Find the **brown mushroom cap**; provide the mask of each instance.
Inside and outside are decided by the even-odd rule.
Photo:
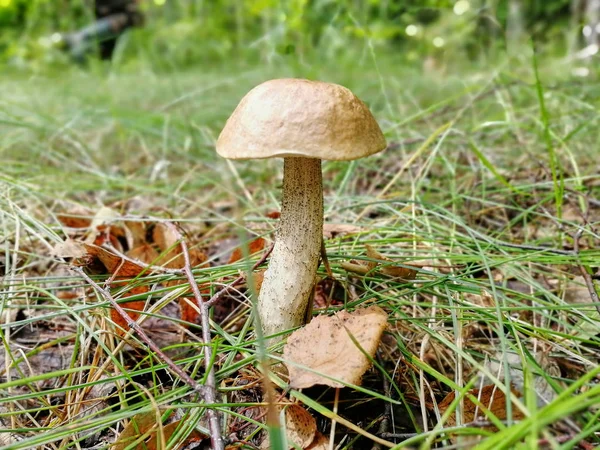
[[[217,141],[216,148],[219,155],[231,159],[247,159],[281,157],[303,157],[327,160],[353,160],[379,152],[386,147],[386,141],[380,128],[366,105],[345,87],[336,84],[300,79],[275,79],[258,85],[243,98],[228,120]]]

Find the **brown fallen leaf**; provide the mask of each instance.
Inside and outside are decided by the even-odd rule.
[[[262,286],[262,284],[264,280],[266,269],[262,269],[264,270],[259,270],[253,273],[255,291],[258,295]]]
[[[391,277],[398,278],[407,281],[413,280],[416,276],[417,271],[415,269],[407,267],[400,267],[396,265],[384,264],[380,266],[380,272]],[[371,245],[366,244],[366,253],[368,257],[372,259],[377,260],[384,262],[391,262],[392,260],[386,257],[380,253],[375,250]],[[378,264],[375,262],[370,260],[369,264]]]
[[[152,230],[152,234],[153,240],[163,254],[157,264],[174,269],[182,269],[185,265],[185,259],[179,244],[180,236],[173,227],[166,223],[157,223]],[[179,300],[181,311],[181,319],[185,322],[196,323],[199,317],[199,312],[192,302],[194,301],[182,296]],[[207,267],[208,256],[203,252],[196,248],[189,248],[190,267],[195,267],[200,266]],[[187,280],[172,280],[165,283],[166,287],[188,284]],[[210,293],[210,288],[206,286],[199,286],[201,293],[206,296]]]
[[[362,231],[362,228],[358,226],[349,224],[337,224],[325,223],[323,226],[323,234],[326,239],[331,239],[335,237],[339,237],[355,233]]]
[[[371,270],[368,265],[357,262],[350,261],[344,261],[339,264],[344,270],[361,275],[367,275]]]
[[[113,287],[127,286],[130,278],[134,278],[144,272],[145,268],[133,262],[116,255],[105,249],[96,245],[68,240],[56,246],[53,251],[55,255],[67,258],[73,258],[76,265],[83,266],[87,268],[90,272],[98,274],[111,274],[114,278]],[[145,301],[136,300],[133,301],[121,303],[122,307],[127,310],[129,317],[133,320],[137,320],[145,305]],[[123,334],[129,328],[125,319],[116,311],[111,309],[111,318],[118,327],[119,334]],[[148,292],[149,288],[145,285],[131,287],[123,295],[127,297],[142,294]]]
[[[113,450],[123,450],[131,445],[137,438],[150,430],[157,425],[157,418],[163,414],[159,411],[152,411],[150,412],[138,414],[131,419],[127,425],[119,435],[112,449]],[[138,448],[137,444],[135,448]]]
[[[310,445],[314,438],[317,429],[316,420],[308,411],[298,404],[292,404],[285,407],[285,424],[288,441],[291,447],[299,446],[305,448]]]
[[[146,264],[153,264],[158,260],[159,254],[152,245],[146,243],[142,243],[125,254],[129,257],[138,260]]]
[[[180,237],[174,229],[166,223],[157,223],[152,230],[152,235],[153,241],[164,255],[157,264],[161,265],[165,267],[179,269],[184,267],[185,261],[181,248],[178,244]],[[193,247],[189,249],[190,263],[191,267],[195,267],[205,263],[208,258],[203,252]]]
[[[210,438],[196,429],[193,429],[189,435],[176,447],[169,447],[173,449],[181,449],[188,448],[192,444],[197,444],[204,440]],[[168,442],[172,435],[182,427],[185,421],[178,421],[165,425],[163,428],[163,438],[165,442]],[[162,443],[160,444],[158,433],[153,432],[150,439],[145,446],[138,445],[138,450],[156,450],[163,449]]]
[[[125,279],[134,278],[143,273],[152,272],[141,264],[125,259],[100,245],[108,243],[122,252],[121,242],[136,246],[125,254],[130,258],[145,263],[179,270],[185,266],[185,260],[179,244],[180,234],[167,223],[150,224],[132,221],[123,226],[104,223],[113,219],[115,213],[108,208],[98,212],[94,220],[97,226],[85,242],[68,240],[55,247],[54,255],[74,259],[75,264],[86,267],[93,274],[110,274],[114,277],[113,287],[126,286]],[[180,299],[181,317],[184,322],[195,323],[199,316],[198,309],[184,295]],[[133,320],[137,320],[145,304],[143,300],[121,303]],[[189,253],[191,266],[207,266],[207,256],[197,248],[190,248]],[[120,333],[128,329],[126,321],[115,311],[111,309],[111,319],[121,328]],[[125,292],[125,296],[141,295],[150,289],[146,286],[136,286]],[[181,279],[165,282],[167,287],[189,283]],[[211,292],[207,286],[200,286],[201,293],[206,296]],[[93,238],[94,243],[87,242]]]
[[[157,423],[157,419],[162,413],[153,411],[134,416],[118,437],[117,441],[113,446],[112,450],[123,450],[127,448],[134,450],[156,450],[163,447],[161,442],[167,442],[174,433],[183,426],[184,421],[178,421],[162,426],[162,432],[159,436],[159,428]],[[178,446],[173,448],[179,449],[208,438],[207,436],[194,429],[182,443]],[[148,437],[135,445],[131,446],[138,438],[148,432]]]
[[[306,449],[307,450],[328,450],[329,448],[329,438],[323,434],[318,431],[317,432],[313,441]]]
[[[472,389],[465,396],[463,402],[463,412],[462,423],[469,423],[480,419],[487,420],[487,416],[491,413],[499,420],[503,420],[507,419],[507,402],[506,397],[502,389],[493,384],[485,386],[480,389]],[[455,398],[455,392],[453,391],[446,396],[438,405],[439,410],[443,413],[447,410]],[[525,415],[513,403],[512,408],[512,420],[522,419]],[[446,422],[446,425],[451,427],[456,425],[456,412],[453,411]],[[522,395],[511,385],[511,391],[517,398]],[[487,427],[486,429],[495,429],[495,427]]]
[[[67,212],[57,214],[57,218],[62,225],[68,228],[79,229],[84,229],[89,227],[92,222],[92,218],[93,214],[87,209],[82,207],[76,207]]]
[[[248,248],[248,254],[251,255],[260,251],[264,249],[265,245],[265,239],[259,237],[249,243]],[[243,248],[237,247],[232,253],[230,258],[227,264],[231,264],[238,261],[242,259],[243,255]]]
[[[277,407],[280,413],[283,409],[285,420],[285,430],[289,449],[299,448],[306,449],[313,441],[317,431],[317,426],[315,418],[304,408],[298,404],[289,404]],[[267,436],[261,444],[261,449],[267,449],[271,448],[270,442]]]
[[[415,279],[418,268],[406,265],[402,266],[395,264],[389,264],[394,262],[389,258],[376,251],[372,246],[366,244],[366,254],[370,261],[359,261],[353,260],[349,261],[345,261],[340,264],[344,270],[361,275],[366,275],[377,270],[383,274],[393,278],[399,279],[403,281],[410,281]]]
[[[294,388],[305,388],[320,384],[338,388],[350,384],[360,385],[363,373],[371,366],[371,361],[363,352],[373,357],[387,324],[387,313],[377,306],[373,305],[367,308],[357,310],[351,313],[343,310],[332,316],[317,316],[307,325],[291,334],[284,349],[284,360],[289,372],[290,386]],[[306,366],[309,370],[297,366]]]

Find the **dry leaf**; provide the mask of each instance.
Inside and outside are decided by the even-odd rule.
[[[400,279],[404,281],[409,281],[415,279],[417,272],[417,267],[405,266],[401,267],[396,265],[389,264],[392,260],[378,252],[371,246],[366,243],[366,256],[372,260],[370,261],[358,261],[352,260],[348,262],[341,262],[341,267],[347,271],[361,275],[365,275],[377,269],[383,274],[391,277]]]
[[[92,273],[113,275],[115,280],[113,283],[113,287],[126,286],[129,282],[121,280],[136,277],[144,271],[144,267],[120,257],[99,246],[68,240],[54,247],[54,253],[58,256],[74,258],[76,264],[88,268]],[[139,311],[143,310],[146,301],[136,300],[119,304],[127,310],[130,318],[135,321],[140,315]],[[125,319],[115,310],[111,309],[111,318],[115,324],[119,326],[118,332],[121,334],[129,328]],[[148,286],[143,285],[133,287],[125,292],[124,296],[130,296],[142,294],[148,292]]]
[[[314,438],[316,433],[317,427],[315,418],[305,409],[301,406],[297,404],[291,404],[285,407],[285,428],[288,442],[292,448],[296,446],[303,448],[305,448],[310,445]]]
[[[310,446],[314,439],[317,432],[317,426],[316,421],[312,415],[304,408],[298,404],[288,404],[277,407],[279,412],[284,411],[285,421],[285,430],[289,449],[300,448],[304,449]],[[270,442],[268,436],[261,443],[261,449],[267,449],[271,448]]]
[[[185,267],[185,259],[180,246],[178,243],[180,237],[176,231],[172,227],[165,223],[157,223],[153,229],[152,235],[154,241],[164,255],[158,262],[168,268],[179,269]],[[198,309],[190,302],[195,301],[182,297],[179,301],[181,312],[181,319],[185,322],[196,323],[199,317]],[[189,251],[190,267],[195,267],[201,265],[206,266],[208,257],[201,251],[196,248],[191,248]],[[169,287],[188,283],[188,280],[173,280],[164,284]],[[211,292],[207,286],[199,286],[201,293],[207,295]]]
[[[492,413],[498,420],[507,420],[506,397],[503,390],[492,384],[479,389],[472,389],[465,396],[463,402],[463,423],[470,423],[480,419],[487,420],[486,412]],[[446,396],[437,406],[443,414],[455,399],[455,392],[453,391]],[[512,408],[513,420],[523,419],[524,415],[513,403]],[[456,415],[453,411],[447,420],[446,425],[451,427],[456,425]],[[511,391],[515,396],[519,397],[522,395],[511,385]],[[470,396],[474,397],[477,401],[473,401]]]
[[[178,269],[185,267],[185,260],[182,252],[181,247],[178,243],[180,237],[173,228],[164,223],[157,223],[154,227],[152,233],[153,241],[164,255],[159,263],[165,267]],[[196,248],[189,248],[190,266],[195,267],[205,263],[208,258],[203,252]]]
[[[158,258],[159,254],[151,245],[146,243],[142,243],[125,254],[130,258],[135,259],[147,264],[154,264]]]
[[[100,261],[106,270],[104,273],[114,274],[117,277],[136,277],[146,269],[144,267],[131,261],[125,260],[121,257],[99,246],[84,243],[83,245],[87,253],[86,258],[95,258]],[[91,264],[87,263],[84,265],[88,266]]]
[[[91,216],[92,215],[90,211],[84,208],[80,207],[76,207],[65,213],[61,213],[57,214],[57,218],[61,224],[68,228],[80,229],[87,228],[91,225],[92,221]]]
[[[147,222],[139,221],[126,221],[124,225],[129,236],[128,241],[130,241],[130,248],[135,248],[144,244],[148,244],[148,228],[152,225]]]
[[[307,450],[328,450],[329,448],[329,438],[324,435],[318,431],[317,432],[313,441],[306,449]]]
[[[186,448],[193,443],[198,443],[208,438],[208,436],[195,429],[194,428],[187,437],[179,446],[170,448],[182,449]],[[163,435],[165,442],[168,442],[172,435],[182,427],[182,420],[165,425],[163,428]],[[159,445],[159,437],[156,432],[152,432],[150,440],[146,443],[145,447],[140,444],[137,448],[140,450],[154,450],[163,449],[162,445]]]
[[[248,248],[248,254],[251,255],[260,251],[264,249],[265,245],[265,240],[260,237],[249,243]],[[231,264],[238,261],[242,259],[243,255],[243,248],[239,247],[233,251],[231,256],[227,264]]]
[[[371,269],[365,264],[363,264],[356,262],[348,262],[344,261],[340,263],[340,265],[344,270],[361,275],[365,275],[370,272]]]
[[[349,224],[335,224],[325,223],[323,226],[323,234],[325,238],[330,239],[336,237],[344,236],[349,234],[361,232],[362,228],[358,226]]]
[[[166,441],[182,426],[182,421],[173,422],[162,427],[162,436],[158,435],[157,417],[162,413],[152,412],[139,414],[132,418],[130,422],[120,434],[117,441],[113,446],[113,450],[123,450],[128,447],[134,450],[154,450],[162,447],[159,442]],[[182,443],[176,448],[183,448],[194,442],[199,442],[209,437],[194,429]],[[132,447],[131,444],[141,436],[149,432],[148,438]]]
[[[83,244],[80,243],[71,239],[68,239],[63,242],[58,243],[52,250],[52,255],[61,258],[68,258],[79,259],[83,258],[88,254]]]
[[[153,240],[164,255],[162,259],[164,262],[164,266],[170,268],[182,268],[185,264],[184,258],[179,243],[179,235],[170,227],[164,223],[157,223],[152,230],[152,236]]]
[[[161,415],[161,411],[152,411],[147,413],[138,414],[131,419],[127,426],[123,429],[114,445],[112,450],[123,450],[129,446],[140,436],[144,434],[156,426],[157,420]],[[134,448],[138,448],[139,444]]]
[[[264,270],[259,270],[253,273],[253,276],[255,291],[258,294],[260,291],[264,280],[266,269],[262,269]]]
[[[317,316],[307,325],[291,334],[284,349],[284,358],[289,371],[290,386],[296,388],[304,388],[319,384],[342,388],[346,384],[360,384],[362,376],[370,366],[372,362],[364,355],[363,350],[373,358],[387,323],[387,314],[377,305],[352,312],[341,311],[333,316]],[[311,371],[298,367],[297,364],[308,367]],[[353,339],[359,344],[359,348]]]
[[[135,277],[150,270],[141,265],[123,258],[100,246],[108,241],[116,248],[122,250],[121,242],[136,246],[126,253],[128,257],[145,263],[179,269],[184,267],[185,259],[178,241],[180,236],[172,227],[165,223],[159,223],[150,227],[144,222],[129,221],[126,226],[106,225],[106,221],[114,220],[116,212],[104,207],[96,215],[93,222],[94,228],[92,233],[84,243],[68,240],[56,246],[53,253],[57,256],[74,259],[75,264],[86,267],[93,274],[112,274],[114,278],[113,287],[126,286],[124,279]],[[181,317],[184,322],[196,323],[199,315],[198,310],[183,296],[180,300]],[[138,300],[121,304],[133,320],[137,320],[145,305],[145,301]],[[189,251],[190,266],[207,265],[207,256],[199,250],[192,247]],[[120,327],[119,334],[128,329],[127,323],[118,312],[111,310],[111,319]],[[125,296],[139,295],[149,291],[148,286],[136,286],[125,292]],[[188,284],[187,280],[166,281],[165,286]],[[210,291],[206,286],[200,286],[201,294],[208,295]],[[161,257],[155,246],[163,253]],[[94,243],[89,243],[92,238]]]
[[[417,271],[415,269],[407,267],[402,267],[386,264],[388,265],[382,265],[380,269],[381,273],[395,278],[399,278],[406,281],[413,280],[416,276]],[[367,255],[369,258],[381,261],[387,262],[391,262],[391,259],[386,257],[378,252],[370,245],[366,244],[365,246]],[[370,261],[369,268],[374,268],[377,263],[373,261]]]

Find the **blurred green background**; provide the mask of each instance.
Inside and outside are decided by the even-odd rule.
[[[291,57],[297,61],[314,57],[326,59],[375,50],[394,54],[400,63],[420,63],[428,56],[434,57],[437,64],[451,65],[454,61],[467,59],[475,62],[502,54],[513,45],[527,44],[532,36],[539,51],[561,56],[582,46],[582,30],[585,25],[585,4],[583,0],[448,0],[441,1],[387,0],[141,0],[138,5],[144,17],[144,26],[128,30],[119,40],[112,62],[113,66],[122,68],[146,66],[156,70],[233,60],[242,63],[270,62]],[[0,0],[0,64],[20,70],[41,70],[71,64],[72,58],[57,45],[62,34],[73,32],[95,21],[92,0]]]

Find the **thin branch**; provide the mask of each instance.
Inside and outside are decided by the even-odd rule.
[[[206,375],[206,379],[204,399],[208,407],[207,410],[211,438],[211,442],[213,450],[224,450],[224,442],[221,435],[220,418],[216,410],[209,406],[216,404],[216,380],[212,356],[210,323],[209,318],[209,306],[203,301],[202,296],[197,283],[192,272],[190,258],[187,244],[178,230],[171,222],[166,224],[175,234],[180,243],[185,263],[183,270],[187,278],[199,308],[204,346],[204,359]]]

